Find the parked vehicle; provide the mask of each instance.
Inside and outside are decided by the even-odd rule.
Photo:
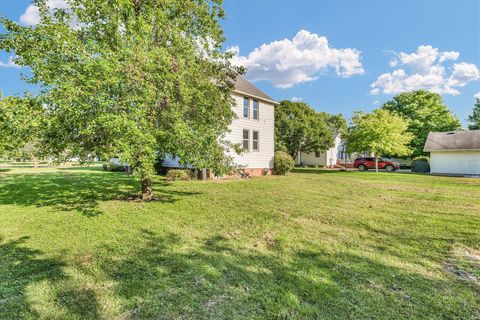
[[[375,169],[375,158],[373,157],[363,157],[359,158],[354,159],[354,167],[361,171],[364,171],[370,169]],[[378,158],[378,168],[380,169],[384,169],[389,172],[395,171],[396,170],[400,168],[400,166],[398,162],[385,161],[381,158]]]

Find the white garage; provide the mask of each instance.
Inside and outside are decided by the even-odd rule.
[[[430,152],[430,165],[432,173],[476,175],[480,175],[480,130],[474,130],[470,131],[440,132],[431,132],[428,137],[424,149],[425,152]]]

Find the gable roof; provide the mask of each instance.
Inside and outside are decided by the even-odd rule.
[[[269,96],[255,86],[244,78],[242,76],[238,76],[236,79],[234,91],[235,92],[263,100],[274,104],[279,104]]]
[[[430,132],[427,139],[424,149],[425,152],[438,151],[448,151],[471,150],[480,150],[480,130],[473,130],[469,131],[464,131],[442,132]]]

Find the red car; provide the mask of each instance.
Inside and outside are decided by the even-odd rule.
[[[356,158],[354,161],[354,167],[361,171],[364,171],[370,169],[375,169],[375,158],[371,157],[364,157],[360,158]],[[396,162],[386,161],[382,160],[384,159],[378,158],[378,168],[380,169],[384,169],[389,172],[395,171],[396,170],[400,168],[400,164]]]

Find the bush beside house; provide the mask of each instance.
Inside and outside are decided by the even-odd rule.
[[[292,170],[294,166],[294,161],[293,159],[288,153],[280,151],[276,151],[278,152],[275,152],[274,161],[274,174],[279,175],[284,175]]]

